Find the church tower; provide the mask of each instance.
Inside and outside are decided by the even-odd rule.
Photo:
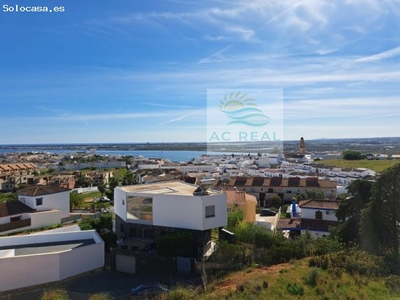
[[[305,142],[303,137],[301,137],[300,141],[299,150],[299,154],[305,154]]]

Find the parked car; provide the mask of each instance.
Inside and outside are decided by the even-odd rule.
[[[269,209],[265,208],[261,210],[260,215],[261,216],[275,216],[276,214],[277,213]]]
[[[106,197],[100,197],[99,201],[102,202],[110,202],[110,199]]]
[[[132,289],[130,294],[135,298],[142,298],[142,297],[146,299],[165,293],[169,292],[169,290],[167,286],[157,282],[150,282],[152,283],[147,283],[136,287]]]

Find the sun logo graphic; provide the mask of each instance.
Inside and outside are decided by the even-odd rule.
[[[227,125],[236,124],[241,124],[250,126],[257,127],[263,126],[269,123],[270,118],[264,114],[262,110],[258,108],[257,104],[255,103],[256,99],[248,97],[248,94],[242,94],[240,91],[235,93],[231,91],[230,95],[225,95],[223,99],[220,102],[220,110],[231,120]]]

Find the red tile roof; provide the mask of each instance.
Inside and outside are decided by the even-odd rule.
[[[320,179],[316,177],[301,178],[297,177],[286,178],[278,177],[266,178],[268,177],[238,177],[234,178],[230,178],[229,182],[224,181],[220,179],[214,184],[217,186],[244,187],[258,186],[265,187],[298,187],[321,188],[327,188],[336,189],[336,183],[332,181],[325,179]]]
[[[338,201],[326,200],[310,200],[302,202],[301,201],[300,207],[303,208],[330,209],[337,210],[339,207],[339,203]]]

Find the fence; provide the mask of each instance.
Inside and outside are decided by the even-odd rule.
[[[100,212],[96,213],[82,213],[68,216],[70,217],[61,218],[61,223],[73,222],[79,220],[80,220],[83,218],[99,218],[102,213]]]
[[[24,227],[31,226],[31,220],[30,218],[28,219],[21,220],[10,222],[11,223],[1,224],[0,227],[0,232],[4,232],[7,231]]]
[[[75,191],[80,194],[82,193],[89,192],[96,192],[98,191],[98,187],[96,186],[97,187],[93,187],[79,188],[75,188],[71,190],[74,191]]]

